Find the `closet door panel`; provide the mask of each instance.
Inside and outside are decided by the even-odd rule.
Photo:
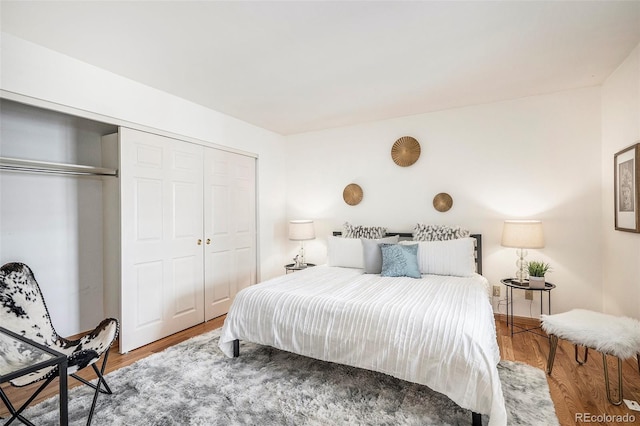
[[[216,273],[214,274],[204,274],[210,278],[209,289],[210,292],[207,296],[209,300],[209,304],[213,306],[219,306],[231,301],[232,293],[232,289],[234,288],[233,269],[231,266],[235,263],[231,257],[232,253],[228,251],[212,252],[208,258],[209,262],[206,266]]]
[[[237,275],[236,280],[236,290],[239,291],[251,285],[255,284],[256,281],[255,276],[255,269],[253,260],[255,259],[255,252],[250,248],[243,248],[236,250],[236,265],[238,265],[236,272]]]
[[[172,151],[172,173],[171,196],[172,215],[173,219],[170,231],[171,249],[170,257],[172,264],[171,270],[172,276],[168,301],[168,312],[178,331],[203,321],[203,280],[202,225],[202,166],[201,149],[185,143],[186,147],[180,145]],[[183,148],[198,148],[194,153],[182,152]]]
[[[213,253],[227,251],[231,246],[232,233],[231,226],[231,219],[230,215],[234,209],[229,208],[231,201],[230,190],[228,180],[224,176],[214,175],[212,178],[213,182],[209,183],[209,198],[205,197],[205,205],[209,205],[210,208],[205,210],[205,215],[207,219],[205,226],[208,230],[207,235],[210,234],[214,243]]]
[[[232,250],[233,234],[233,213],[231,193],[233,189],[231,183],[230,173],[231,165],[225,152],[211,149],[207,149],[205,153],[204,174],[205,195],[204,199],[205,229],[205,237],[209,240],[205,248],[205,321],[227,313],[233,298],[236,292],[234,275],[235,263]]]
[[[163,329],[166,336],[204,321],[203,292],[202,211],[202,147],[178,140],[165,138],[168,145],[167,160],[165,164],[165,175],[166,187],[164,213],[168,220],[165,220],[165,249],[164,258],[167,265],[165,283],[165,321]]]
[[[161,179],[147,179],[141,178],[136,180],[134,197],[135,201],[136,233],[136,241],[161,242],[163,231],[162,202],[162,194],[163,192]]]
[[[123,203],[130,201],[133,206],[131,213],[134,219],[132,223],[134,227],[131,235],[136,244],[132,253],[135,264],[154,261],[160,258],[163,250],[164,219],[163,210],[163,198],[165,190],[165,185],[163,175],[163,148],[140,141],[134,145],[122,147],[123,149],[130,148],[131,152],[127,158],[123,158],[122,163],[131,167],[125,167],[119,172],[125,177],[130,176],[132,180],[129,186],[133,191],[129,198],[123,199]],[[135,176],[128,173],[135,170]]]
[[[234,207],[236,214],[235,242],[234,247],[235,255],[236,293],[256,282],[256,234],[255,230],[256,224],[255,193],[255,160],[244,157],[239,159],[235,170]]]
[[[163,320],[162,298],[162,294],[161,290],[162,286],[163,266],[161,261],[154,262],[138,263],[135,267],[135,280],[133,284],[134,290],[130,294],[133,299],[133,304],[138,307],[135,319],[135,326],[139,329],[159,324]]]
[[[235,247],[237,250],[244,249],[252,249],[255,245],[255,194],[252,188],[247,188],[244,176],[242,179],[236,179],[237,186],[233,195],[233,199],[234,211],[236,212],[235,219]]]
[[[235,295],[240,289],[255,283],[256,272],[255,177],[255,159],[241,155],[208,148],[205,152],[205,169],[204,173],[205,191],[204,208],[205,237],[211,241],[205,247],[205,319],[208,320],[227,313]]]
[[[174,318],[186,315],[189,315],[198,310],[198,305],[202,305],[202,297],[199,296],[202,294],[202,274],[196,274],[197,269],[200,265],[200,261],[192,256],[181,258],[174,258],[172,270],[173,274],[173,295],[171,311]]]
[[[130,191],[122,200],[123,205],[131,204],[129,220],[123,220],[123,236],[128,237],[131,244],[123,248],[123,276],[128,278],[122,282],[121,298],[123,306],[122,312],[121,339],[126,343],[133,337],[129,331],[134,329],[136,335],[147,333],[154,335],[161,328],[164,317],[163,298],[163,279],[165,266],[162,260],[164,224],[163,211],[163,197],[164,189],[162,159],[162,148],[144,143],[123,147],[123,155],[127,153],[126,148],[132,148],[128,157],[122,161],[128,160],[126,168],[124,164],[120,172],[122,179],[130,178],[131,182],[127,187]],[[129,173],[135,171],[135,176]]]
[[[189,143],[134,130],[122,128],[120,132],[121,142],[122,245],[122,273],[121,296],[122,315],[121,334],[121,351],[125,352],[204,321],[203,292],[202,206],[202,147]]]

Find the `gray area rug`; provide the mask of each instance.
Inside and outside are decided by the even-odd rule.
[[[106,375],[107,382],[114,391],[114,395],[100,395],[92,425],[345,425],[471,425],[471,413],[459,407],[446,397],[423,386],[400,380],[380,373],[324,362],[253,344],[242,343],[240,358],[228,359],[217,349],[219,330],[213,330]],[[509,417],[508,425],[558,425],[544,371],[521,363],[502,361],[499,366]],[[86,385],[70,390],[69,401],[70,425],[84,425],[93,393]],[[56,396],[29,409],[24,415],[37,425],[54,425],[58,423],[58,401]],[[488,422],[487,416],[483,416],[483,424]]]

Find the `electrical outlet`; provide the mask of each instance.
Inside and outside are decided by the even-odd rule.
[[[628,408],[635,411],[640,411],[640,404],[634,400],[630,400],[624,399],[624,401]]]
[[[493,287],[493,296],[496,297],[500,297],[500,286],[496,286],[498,285],[494,286]]]
[[[533,291],[531,290],[525,290],[525,299],[528,300],[533,300]]]

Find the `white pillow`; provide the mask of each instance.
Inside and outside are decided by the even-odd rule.
[[[465,277],[471,276],[475,274],[474,238],[462,238],[458,239],[441,241],[422,241],[418,242],[418,262],[421,274],[448,275]]]
[[[363,254],[363,249],[362,244],[359,238],[345,238],[334,236],[329,236],[327,249],[328,251],[328,266],[333,266],[364,269]]]

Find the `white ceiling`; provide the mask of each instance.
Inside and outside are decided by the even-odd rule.
[[[411,2],[399,1],[283,2],[91,1],[1,1],[1,30],[283,135],[520,97],[601,84],[640,41],[640,2],[532,1],[471,1],[467,2],[435,1]]]

